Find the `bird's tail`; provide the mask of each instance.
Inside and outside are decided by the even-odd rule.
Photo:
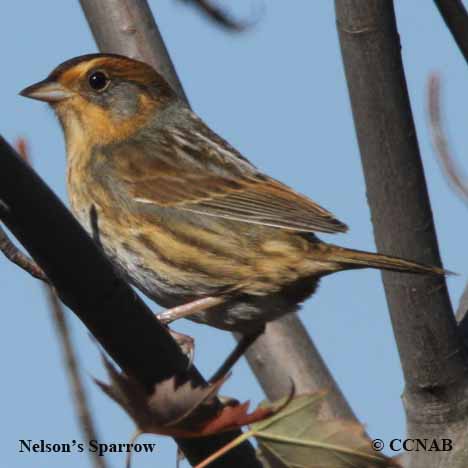
[[[452,274],[450,272],[438,267],[426,265],[396,257],[350,249],[340,247],[330,244],[326,244],[326,248],[321,252],[326,255],[327,259],[339,265],[339,269],[372,268],[401,272],[406,272],[420,274],[426,274],[441,275]]]

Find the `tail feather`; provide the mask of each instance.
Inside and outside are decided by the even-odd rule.
[[[396,257],[384,255],[379,253],[373,253],[350,249],[340,247],[329,244],[330,252],[328,259],[347,267],[343,269],[366,268],[373,268],[401,272],[407,272],[419,274],[447,275],[452,273],[441,268],[422,264],[412,261]]]

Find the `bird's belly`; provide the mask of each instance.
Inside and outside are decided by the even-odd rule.
[[[302,302],[314,293],[318,285],[319,279],[313,276],[308,276],[297,280],[287,285],[275,292],[260,296],[244,294],[235,297],[220,305],[192,316],[191,320],[225,330],[247,334],[252,333],[263,328],[265,323],[271,321],[298,310]]]
[[[137,252],[126,243],[103,242],[104,251],[127,280],[162,307],[168,308],[183,304],[204,294],[196,294],[194,289],[180,281],[175,277],[168,278],[160,274],[158,266],[149,264],[141,253]]]
[[[117,270],[129,281],[149,297],[163,307],[173,307],[203,297],[222,294],[242,279],[246,272],[234,264],[229,267],[229,259],[215,258],[210,260],[204,252],[197,251],[191,252],[192,246],[187,246],[187,252],[181,252],[175,243],[167,243],[165,239],[159,239],[153,235],[158,231],[158,226],[152,226],[152,232],[143,234],[137,223],[127,222],[106,216],[106,212],[94,204],[97,214],[95,223],[91,222],[90,210],[73,210],[75,215],[85,229],[100,245]],[[196,256],[205,259],[199,261]]]
[[[173,307],[194,299],[198,296],[194,288],[185,283],[178,280],[177,275],[169,278],[161,274],[158,263],[150,262],[145,250],[138,246],[136,246],[124,236],[119,235],[114,232],[111,233],[105,229],[100,229],[100,233],[99,240],[102,247],[107,256],[122,276],[154,301],[164,307]],[[199,296],[204,295],[201,290]]]
[[[299,303],[312,293],[317,281],[299,266],[295,267],[285,260],[270,262],[268,256],[260,257],[258,251],[248,249],[255,254],[254,259],[247,257],[240,247],[236,249],[227,244],[229,239],[218,240],[218,245],[206,236],[204,241],[213,249],[213,253],[182,237],[175,236],[173,232],[169,236],[165,230],[165,226],[151,225],[151,229],[143,230],[138,223],[122,214],[118,217],[99,206],[96,200],[91,200],[84,211],[72,206],[73,212],[88,233],[100,243],[106,254],[120,273],[146,295],[163,307],[170,308],[202,297],[227,294],[230,298],[227,303],[189,317],[194,321],[227,330],[245,333],[261,327],[265,323],[297,309]],[[307,293],[288,293],[289,285],[301,282],[307,285]],[[92,221],[90,205],[96,210],[96,220]]]

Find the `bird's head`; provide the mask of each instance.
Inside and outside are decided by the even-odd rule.
[[[147,121],[149,117],[177,99],[175,93],[161,75],[150,66],[142,62],[114,54],[91,54],[74,58],[63,63],[53,70],[47,78],[22,90],[20,95],[49,103],[56,112],[65,132],[68,144],[70,139],[83,138],[101,143],[118,141],[127,137]]]

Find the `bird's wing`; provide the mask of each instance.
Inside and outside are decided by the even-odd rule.
[[[136,203],[166,207],[217,217],[305,232],[317,231],[331,233],[347,231],[347,227],[326,210],[304,196],[294,191],[285,185],[261,173],[233,148],[198,120],[198,129],[189,131],[177,128],[167,128],[159,134],[156,141],[148,141],[148,135],[127,145],[121,145],[119,149],[113,148],[113,169],[118,180],[123,183],[126,194]]]

